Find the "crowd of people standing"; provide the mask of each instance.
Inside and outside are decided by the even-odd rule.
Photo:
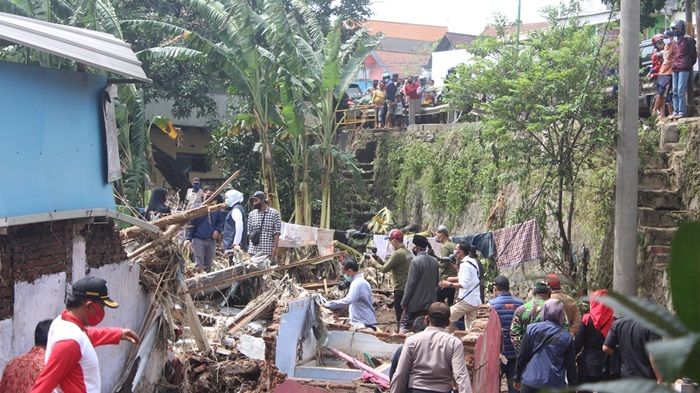
[[[409,76],[404,80],[400,79],[398,73],[390,74],[386,72],[381,80],[374,80],[372,87],[367,90],[366,94],[375,108],[375,127],[388,128],[405,126],[416,124],[416,116],[420,114],[422,105],[430,106],[435,104],[437,97],[437,89],[432,79]],[[404,116],[407,108],[409,117]]]
[[[660,119],[674,120],[688,116],[688,84],[693,82],[691,77],[697,58],[696,42],[693,37],[687,34],[685,21],[677,20],[671,25],[671,29],[667,30],[662,34],[657,34],[652,37],[653,52],[651,57],[652,65],[648,76],[655,81],[656,94],[651,113],[658,115]]]

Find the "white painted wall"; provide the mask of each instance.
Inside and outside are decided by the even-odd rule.
[[[442,87],[444,84],[444,80],[449,69],[463,63],[468,63],[472,56],[464,49],[457,49],[457,50],[434,52],[432,54],[432,79],[434,80],[437,87]]]
[[[73,239],[72,252],[72,280],[71,285],[77,281],[85,277],[87,269],[86,256],[86,242],[84,237],[76,234]]]
[[[12,333],[12,355],[17,356],[29,350],[34,344],[34,333],[37,323],[45,319],[55,319],[65,307],[66,281],[66,272],[42,276],[31,282],[16,282],[14,288],[14,299]]]
[[[0,370],[4,369],[5,364],[11,360],[12,356],[12,319],[0,320]]]
[[[90,275],[107,280],[110,297],[119,303],[119,307],[115,309],[106,308],[106,315],[104,321],[98,326],[114,326],[131,329],[138,332],[145,316],[149,303],[149,298],[146,292],[141,289],[139,281],[139,264],[131,266],[128,260],[117,264],[106,265],[98,269],[91,269]],[[96,348],[100,364],[102,383],[102,393],[109,393],[121,375],[133,344],[123,342],[116,346],[104,346]]]

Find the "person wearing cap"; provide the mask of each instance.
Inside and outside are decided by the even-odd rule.
[[[518,393],[513,384],[515,371],[517,351],[515,349],[510,338],[510,329],[514,313],[516,309],[524,304],[523,300],[511,294],[509,280],[505,276],[499,275],[494,280],[493,298],[490,299],[489,304],[497,313],[501,324],[502,334],[501,353],[502,357],[506,359],[506,363],[501,363],[501,375],[506,376],[509,393]]]
[[[343,265],[344,274],[350,278],[351,282],[347,295],[343,299],[328,302],[323,305],[330,309],[336,309],[349,308],[349,323],[354,326],[362,325],[376,331],[377,320],[373,306],[372,289],[370,284],[364,278],[363,274],[359,273],[359,264],[353,260],[348,260]]]
[[[551,289],[545,280],[537,280],[533,286],[534,297],[524,304],[516,309],[512,319],[510,334],[511,341],[516,351],[520,351],[520,343],[528,325],[540,321],[540,312],[543,305],[551,297]]]
[[[246,219],[245,210],[243,206],[244,196],[240,191],[233,189],[225,192],[225,202],[229,210],[226,214],[224,223],[223,244],[225,253],[231,253],[234,249],[246,251],[248,243],[246,227]]]
[[[451,308],[451,322],[454,323],[465,317],[465,327],[468,331],[471,323],[476,317],[478,306],[482,304],[481,299],[480,290],[481,282],[480,278],[481,274],[477,261],[469,256],[471,246],[465,243],[459,243],[454,249],[456,259],[460,261],[460,266],[457,276],[450,277],[440,282],[440,288],[452,288],[459,289],[458,295],[458,299]]]
[[[436,241],[441,244],[440,249],[440,258],[438,258],[440,269],[440,280],[443,281],[449,279],[447,278],[457,276],[458,271],[456,265],[457,261],[452,257],[455,249],[455,244],[449,240],[448,228],[441,224],[437,229],[435,237]],[[437,302],[443,302],[447,300],[447,305],[452,306],[454,303],[454,298],[456,289],[452,287],[440,288],[437,289]]]
[[[257,191],[251,195],[249,201],[253,209],[250,211],[247,222],[247,231],[249,243],[248,252],[252,255],[262,253],[271,257],[276,258],[281,230],[281,218],[279,212],[275,209],[269,206],[267,196],[263,191]]]
[[[413,252],[415,255],[412,260],[409,269],[408,277],[404,291],[404,295],[401,304],[403,310],[402,314],[401,331],[405,332],[409,329],[416,317],[425,315],[430,305],[436,301],[436,291],[439,280],[439,272],[437,260],[428,254],[429,243],[427,237],[420,235],[414,235],[412,241],[414,245]]]
[[[394,308],[397,320],[397,327],[400,328],[401,317],[403,310],[401,305],[413,255],[407,250],[403,242],[404,239],[403,234],[399,229],[394,229],[390,231],[388,238],[390,244],[394,251],[384,265],[375,259],[378,258],[373,254],[371,261],[372,265],[383,273],[391,272],[394,284],[394,296],[393,298]]]
[[[187,209],[195,208],[200,206],[206,198],[203,198],[203,190],[201,187],[201,183],[199,178],[193,178],[192,183],[192,187],[187,190],[186,197],[186,201]]]
[[[424,331],[406,338],[396,369],[390,384],[390,393],[419,392],[447,392],[472,393],[469,375],[464,357],[464,347],[460,339],[448,333],[445,328],[450,322],[450,308],[444,303],[435,302],[428,307],[428,326]],[[456,384],[456,388],[452,385],[454,380]]]
[[[0,392],[29,393],[34,385],[37,378],[44,366],[45,353],[48,337],[48,332],[53,321],[48,319],[40,322],[36,325],[34,335],[34,347],[24,354],[14,358],[7,363],[0,379]]]
[[[123,340],[136,344],[140,341],[138,335],[130,329],[114,328],[95,328],[105,317],[105,307],[117,308],[118,304],[109,297],[105,280],[93,277],[86,277],[74,283],[71,291],[66,298],[66,310],[53,321],[49,330],[45,359],[46,363],[39,376],[31,392],[36,393],[49,393],[57,389],[64,393],[101,393],[101,383],[99,363],[94,347],[108,344],[116,345]]]
[[[576,299],[562,292],[560,280],[557,274],[551,273],[547,275],[547,280],[548,284],[551,289],[551,298],[561,301],[564,306],[566,314],[566,319],[569,325],[569,332],[575,337],[581,322],[581,316]]]

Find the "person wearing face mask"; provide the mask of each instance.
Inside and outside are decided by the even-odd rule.
[[[192,181],[192,187],[187,190],[186,199],[187,209],[195,208],[201,206],[204,199],[203,196],[203,191],[201,187],[201,183],[199,178],[194,178]]]
[[[229,255],[234,249],[246,251],[248,242],[246,227],[246,219],[245,210],[243,206],[244,196],[240,191],[233,189],[225,192],[225,202],[229,210],[226,214],[223,237],[224,252]]]
[[[53,321],[49,330],[45,359],[46,363],[32,388],[31,393],[49,393],[57,389],[64,393],[101,393],[101,383],[99,363],[94,347],[104,345],[117,345],[121,341],[128,341],[134,344],[139,342],[139,336],[131,329],[113,328],[95,328],[105,317],[105,307],[117,308],[118,304],[109,297],[105,280],[93,277],[86,277],[74,283],[66,299],[66,310]]]
[[[388,236],[390,244],[394,250],[385,264],[378,262],[373,254],[371,261],[372,265],[383,273],[391,272],[394,283],[394,296],[393,300],[397,323],[398,328],[400,328],[401,316],[403,312],[401,304],[404,294],[404,290],[408,277],[409,269],[413,256],[405,247],[403,241],[404,240],[403,233],[398,229],[392,229]]]
[[[279,212],[275,209],[269,206],[266,194],[262,191],[257,191],[250,197],[249,201],[253,209],[249,214],[247,224],[247,230],[249,241],[248,252],[252,255],[262,253],[271,257],[274,259],[276,257],[281,231],[281,220]]]
[[[373,307],[372,289],[370,284],[364,278],[363,274],[359,273],[359,264],[353,260],[348,260],[343,265],[343,271],[350,281],[348,293],[344,298],[325,303],[324,307],[334,310],[348,308],[349,310],[349,321],[351,325],[360,327],[363,326],[375,330],[377,322],[375,311]]]
[[[673,105],[674,112],[669,119],[676,119],[685,117],[687,114],[687,91],[691,73],[694,65],[697,60],[697,56],[696,43],[694,39],[686,34],[686,23],[682,20],[677,20],[670,26],[677,42],[677,49],[672,63],[673,101]]]
[[[470,245],[463,243],[459,243],[455,248],[455,257],[460,263],[459,270],[457,276],[448,278],[440,282],[440,288],[454,288],[459,289],[458,295],[458,299],[451,308],[451,322],[454,323],[465,317],[465,326],[468,331],[471,323],[476,317],[478,306],[482,304],[480,292],[480,271],[477,262],[469,256],[471,249]]]

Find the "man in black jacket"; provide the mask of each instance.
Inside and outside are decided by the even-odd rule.
[[[439,280],[439,273],[437,260],[426,252],[429,246],[427,238],[421,235],[414,235],[412,242],[414,245],[413,251],[416,256],[412,260],[409,270],[408,278],[401,303],[403,311],[403,316],[401,326],[401,331],[406,332],[412,325],[416,317],[426,315],[428,309],[432,303],[436,302],[436,291]]]

